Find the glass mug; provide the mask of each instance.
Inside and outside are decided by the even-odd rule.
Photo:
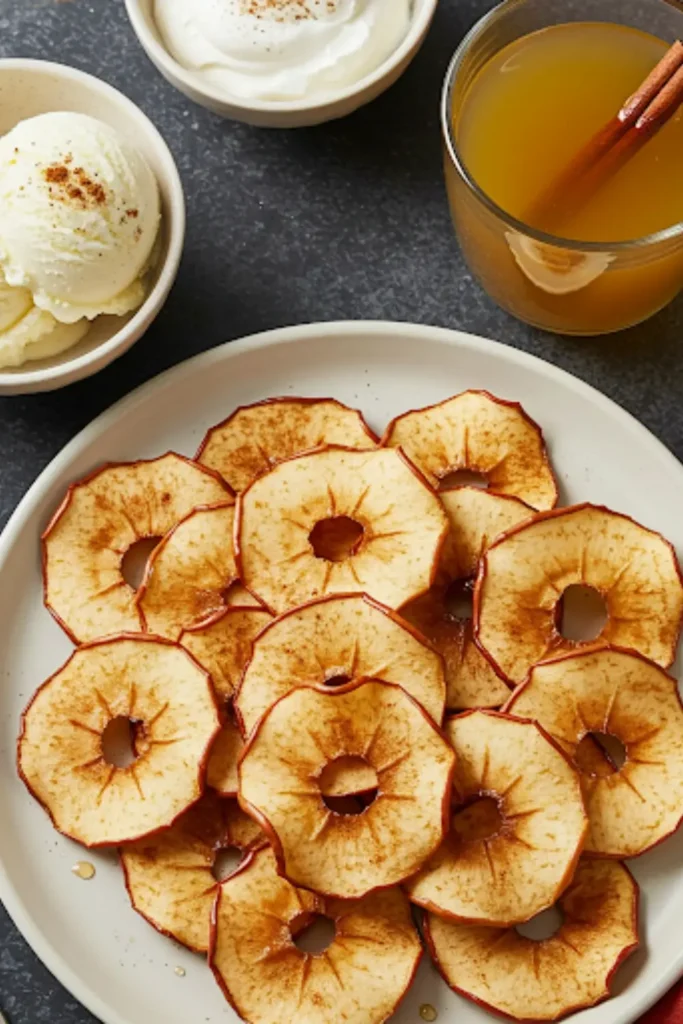
[[[560,239],[534,229],[508,214],[483,192],[469,173],[459,153],[455,130],[463,100],[474,78],[490,58],[512,42],[539,29],[568,22],[605,21],[641,29],[672,43],[683,36],[683,6],[676,0],[506,0],[477,23],[457,49],[446,76],[442,98],[442,125],[445,147],[445,172],[449,202],[461,250],[474,275],[497,304],[519,319],[544,330],[571,335],[596,335],[620,330],[647,319],[667,305],[683,287],[683,222],[638,240],[616,243],[584,243]],[[536,285],[521,269],[513,248],[521,234],[525,245],[559,266],[572,264],[586,256],[598,254],[605,268],[590,284],[565,294],[553,294]]]

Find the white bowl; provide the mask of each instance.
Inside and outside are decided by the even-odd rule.
[[[185,202],[180,178],[173,158],[165,142],[150,120],[124,95],[95,77],[60,64],[28,59],[0,59],[0,136],[21,120],[50,111],[73,111],[93,116],[112,126],[142,152],[156,176],[162,199],[161,252],[153,272],[151,290],[143,305],[127,317],[103,316],[94,321],[86,337],[74,347],[54,357],[26,364],[16,369],[0,371],[0,394],[27,393],[53,390],[94,374],[126,351],[144,334],[163,306],[177,274],[185,237]]]
[[[153,15],[154,0],[126,0],[126,8],[135,33],[150,59],[165,78],[193,101],[224,117],[261,127],[290,128],[314,125],[345,116],[374,99],[395,83],[408,66],[422,45],[437,7],[439,0],[413,0],[414,7],[409,30],[403,42],[379,67],[356,83],[325,96],[293,101],[247,100],[241,97],[229,97],[226,93],[211,88],[197,75],[181,66],[171,55],[162,41]]]

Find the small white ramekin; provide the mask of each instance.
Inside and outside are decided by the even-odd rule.
[[[438,5],[438,0],[413,0],[414,8],[409,32],[398,48],[375,70],[356,83],[327,96],[293,101],[247,100],[241,97],[230,97],[223,92],[209,87],[199,76],[181,66],[170,54],[161,40],[153,14],[154,0],[126,0],[126,8],[135,33],[150,59],[165,78],[193,101],[224,117],[261,127],[286,128],[310,126],[345,116],[373,100],[396,82],[408,66],[422,45]]]
[[[156,176],[162,199],[162,220],[160,253],[153,271],[152,286],[145,303],[127,318],[107,316],[95,320],[85,338],[74,347],[52,358],[28,363],[16,369],[0,370],[0,394],[18,394],[54,390],[94,374],[126,351],[144,334],[163,306],[177,274],[185,238],[185,202],[180,178],[173,158],[164,140],[152,123],[135,104],[115,89],[93,76],[59,64],[29,59],[2,59],[0,63],[0,136],[21,120],[51,111],[73,111],[93,116],[112,126],[142,152]]]

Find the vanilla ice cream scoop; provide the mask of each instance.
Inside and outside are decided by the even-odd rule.
[[[93,118],[72,112],[53,112],[22,121],[0,140],[0,267],[9,286],[27,290],[34,305],[66,325],[106,314],[124,315],[140,306],[145,298],[144,274],[149,268],[160,223],[160,197],[155,177],[142,155],[109,126]],[[14,295],[6,302],[19,302]]]
[[[14,288],[8,285],[0,270],[0,336],[10,329],[17,323],[30,311],[34,304],[31,293],[28,289],[18,287]]]
[[[27,362],[54,356],[70,348],[83,338],[89,327],[89,322],[86,318],[70,324],[59,323],[50,313],[35,306],[29,289],[10,287],[0,270],[0,369],[18,367]]]

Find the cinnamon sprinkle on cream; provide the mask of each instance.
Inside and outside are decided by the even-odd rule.
[[[324,0],[324,4],[315,0],[240,0],[240,14],[250,15],[258,19],[268,18],[277,21],[297,21],[317,18],[317,14],[313,7],[324,6],[327,15],[336,13],[337,7],[337,0]]]
[[[69,153],[61,163],[55,163],[44,169],[43,176],[50,186],[50,193],[54,199],[64,202],[70,202],[83,208],[90,206],[104,206],[107,201],[107,194],[103,185],[88,175],[84,168],[80,167],[72,169],[70,164],[74,159]]]

